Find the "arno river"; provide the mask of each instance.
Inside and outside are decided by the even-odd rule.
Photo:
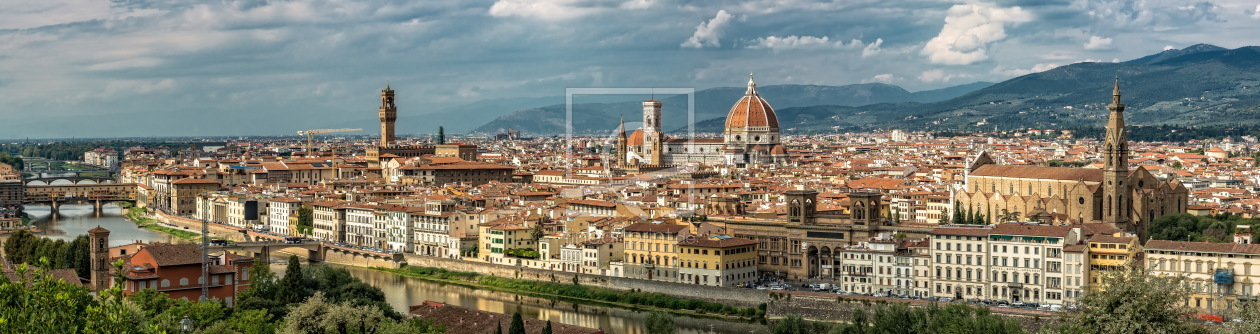
[[[561,323],[602,329],[609,333],[646,334],[644,323],[646,313],[611,307],[571,303],[439,283],[356,267],[345,267],[351,274],[367,283],[382,289],[388,303],[401,312],[406,312],[408,306],[428,301],[434,301],[489,311],[510,314],[519,310],[523,316]],[[44,231],[43,236],[70,241],[98,225],[111,231],[110,244],[114,246],[140,241],[171,242],[176,239],[164,234],[138,228],[121,216],[118,206],[108,205],[99,213],[95,213],[91,204],[67,204],[61,206],[60,213],[53,218],[47,206],[29,206],[26,211],[31,214],[35,225]],[[710,319],[680,317],[675,317],[675,326],[679,329],[678,333],[765,333],[767,328],[761,325]],[[283,273],[283,256],[273,256],[273,270]]]

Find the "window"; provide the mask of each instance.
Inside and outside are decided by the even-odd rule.
[[[181,278],[179,282],[180,286],[187,286],[188,284],[188,279],[186,278]]]

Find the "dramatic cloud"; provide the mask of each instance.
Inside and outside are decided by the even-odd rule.
[[[864,45],[862,41],[856,39],[852,40],[847,44],[842,41],[832,41],[829,37],[797,36],[794,35],[785,37],[771,36],[759,38],[751,41],[747,47],[753,49],[771,49],[780,50],[803,49],[851,49],[862,48]]]
[[[956,76],[953,74],[947,74],[944,70],[936,69],[934,70],[923,71],[918,78],[918,80],[928,83],[941,82],[948,82]]]
[[[876,55],[882,51],[881,46],[884,42],[882,38],[877,38],[876,41],[865,46],[862,51],[862,57],[864,58]]]
[[[899,79],[894,75],[887,73],[883,74],[879,74],[867,79],[862,80],[862,83],[870,83],[874,82],[881,83],[890,84]]]
[[[749,72],[756,72],[762,85],[787,84],[845,85],[866,82],[894,83],[912,92],[978,81],[1001,81],[1084,59],[1127,60],[1158,52],[1166,45],[1183,46],[1206,43],[1235,48],[1254,42],[1257,0],[1167,1],[1099,0],[1042,1],[972,0],[951,3],[935,0],[889,3],[877,0],[740,0],[727,2],[676,0],[179,0],[0,0],[0,118],[0,139],[12,138],[287,134],[309,128],[373,128],[378,91],[387,79],[398,92],[399,133],[426,133],[443,124],[450,133],[464,132],[508,111],[562,103],[565,87],[742,87]]]
[[[1029,74],[1042,72],[1059,67],[1059,64],[1047,63],[1040,63],[1042,64],[1037,64],[1028,69],[1002,69],[999,65],[993,72],[1004,76],[1015,77]],[[1086,60],[1087,63],[1093,60]]]
[[[927,42],[920,54],[928,57],[931,63],[951,65],[967,65],[987,59],[986,48],[989,44],[1007,38],[1005,27],[1027,22],[1032,20],[1032,14],[1019,7],[1002,8],[986,3],[959,4],[950,8],[945,19],[945,24],[938,35]]]
[[[1085,50],[1096,50],[1107,49],[1111,47],[1113,41],[1111,38],[1096,36],[1090,36],[1088,41],[1084,45]]]
[[[733,17],[732,15],[723,10],[719,10],[713,19],[702,23],[696,26],[694,34],[686,41],[681,44],[682,47],[690,48],[717,47],[721,46],[720,39],[725,28]]]

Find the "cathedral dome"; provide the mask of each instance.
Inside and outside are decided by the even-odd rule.
[[[756,85],[750,75],[746,94],[732,108],[729,112],[725,125],[728,130],[752,127],[766,127],[777,129],[779,126],[776,114],[770,105],[763,99],[759,95],[756,90]]]
[[[644,134],[642,129],[634,131],[627,139],[627,146],[642,146],[644,143]]]

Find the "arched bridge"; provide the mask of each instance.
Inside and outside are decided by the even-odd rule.
[[[117,182],[114,178],[101,176],[74,176],[72,177],[52,177],[28,178],[24,180],[26,186],[41,186],[52,185],[59,181],[65,181],[75,185],[88,184],[116,184]],[[64,182],[56,185],[65,185],[65,183]]]
[[[265,240],[260,241],[235,243],[224,245],[210,245],[209,250],[242,251],[248,255],[261,260],[265,263],[270,263],[271,253],[283,249],[300,248],[308,250],[307,258],[311,261],[322,261],[324,249],[322,243],[315,241],[305,241],[297,243],[289,243],[281,241]]]
[[[137,188],[135,183],[122,183],[120,184],[84,184],[62,185],[37,185],[24,187],[24,196],[23,203],[48,203],[55,211],[59,208],[59,204],[70,201],[92,201],[98,210],[105,203],[117,201],[135,202]]]

